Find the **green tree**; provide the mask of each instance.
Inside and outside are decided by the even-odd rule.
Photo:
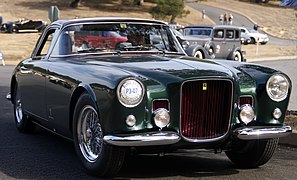
[[[170,23],[174,23],[176,18],[179,17],[181,18],[186,16],[190,13],[188,10],[184,10],[185,6],[184,0],[158,0],[156,6],[151,8],[150,11],[150,12],[153,17],[153,18],[165,20],[168,18],[170,19],[169,21]]]

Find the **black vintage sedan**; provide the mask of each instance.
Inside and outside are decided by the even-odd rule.
[[[278,138],[291,134],[291,128],[283,124],[291,90],[291,82],[288,76],[277,70],[253,64],[223,60],[203,60],[192,57],[188,57],[167,24],[159,21],[129,18],[92,18],[87,19],[61,20],[54,22],[44,30],[36,45],[31,57],[22,61],[17,65],[11,78],[11,88],[7,98],[14,104],[15,123],[19,132],[28,133],[37,125],[56,134],[73,141],[78,157],[87,171],[101,177],[113,176],[119,171],[128,152],[161,154],[173,152],[179,149],[209,149],[218,152],[224,151],[231,161],[242,167],[258,167],[268,162],[277,146]],[[103,40],[97,43],[89,43],[87,38],[81,43],[81,36],[104,31],[115,32],[128,40],[112,45],[111,41]]]

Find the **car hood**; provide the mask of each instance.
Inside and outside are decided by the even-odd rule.
[[[89,64],[107,66],[114,68],[123,72],[127,73],[127,76],[132,76],[150,79],[151,80],[155,80],[165,84],[172,82],[181,81],[192,79],[203,78],[216,78],[221,77],[229,79],[233,79],[234,75],[231,70],[211,60],[199,60],[195,58],[182,56],[173,56],[151,55],[136,56],[130,55],[119,55],[121,56],[103,57],[99,57],[88,59],[87,62]]]

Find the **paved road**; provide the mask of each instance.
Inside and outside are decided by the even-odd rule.
[[[33,134],[25,135],[18,132],[15,127],[11,103],[5,100],[5,95],[8,91],[9,78],[13,68],[12,66],[0,66],[0,168],[0,179],[93,179],[93,177],[87,175],[81,166],[76,156],[72,142],[65,140],[39,129]],[[265,166],[255,169],[238,169],[234,167],[223,153],[219,154],[215,154],[205,151],[201,151],[184,152],[180,154],[173,154],[160,158],[156,156],[138,156],[128,158],[116,179],[145,179],[149,178],[169,180],[174,179],[208,179],[212,180],[219,179],[240,179],[244,180],[255,179],[295,179],[297,176],[297,148],[292,148],[284,146],[280,146],[276,151],[272,159]]]
[[[219,19],[220,14],[224,14],[226,12],[232,12],[222,9],[205,5],[197,3],[187,3],[187,5],[191,7],[200,11],[204,10],[206,11],[206,15],[211,19],[217,24],[220,24]],[[237,26],[253,27],[254,23],[252,22],[246,17],[234,12],[231,13],[234,15],[233,24]],[[295,40],[290,40],[282,39],[271,36],[268,37],[270,38],[269,43],[279,45],[285,46],[290,45],[297,45],[297,41]]]

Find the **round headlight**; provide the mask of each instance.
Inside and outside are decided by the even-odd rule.
[[[284,100],[287,97],[289,88],[289,83],[288,79],[284,76],[280,74],[276,74],[276,75],[271,76],[267,82],[266,86],[266,90],[269,97],[273,100],[277,102]]]
[[[121,104],[127,107],[134,107],[138,105],[142,100],[144,95],[144,87],[142,83],[140,81],[133,78],[129,78],[122,80],[118,86],[117,91],[117,95],[119,100]]]

